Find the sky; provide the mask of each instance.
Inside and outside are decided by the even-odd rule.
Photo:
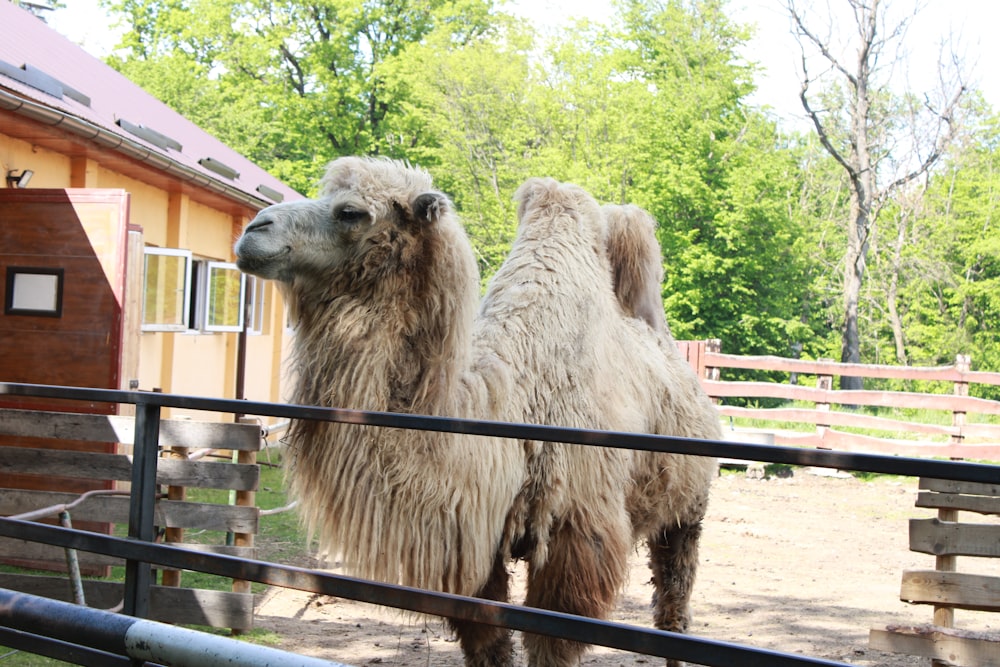
[[[919,0],[922,7],[913,20],[907,42],[912,47],[908,57],[911,88],[923,91],[933,84],[930,78],[937,70],[937,44],[950,32],[971,71],[972,82],[982,91],[994,109],[1000,109],[1000,41],[995,36],[995,27],[1000,24],[1000,3],[996,0]],[[804,127],[805,120],[798,97],[799,79],[797,67],[799,50],[791,35],[783,0],[730,0],[729,4],[734,19],[742,23],[755,24],[757,32],[747,48],[746,57],[758,63],[762,70],[756,81],[758,89],[750,102],[769,107],[788,129]],[[50,25],[97,56],[106,55],[114,43],[115,31],[95,0],[64,0],[66,8],[51,13],[48,20]],[[556,27],[571,17],[583,17],[598,21],[607,21],[613,10],[610,2],[597,0],[511,0],[510,10],[542,26]],[[910,0],[897,0],[893,7],[912,6]],[[812,0],[812,4],[827,4]]]

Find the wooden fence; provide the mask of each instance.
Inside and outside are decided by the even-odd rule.
[[[970,556],[976,560],[1000,558],[1000,525],[995,522],[1000,513],[1000,485],[967,483],[921,478],[916,506],[937,509],[937,518],[911,519],[909,527],[910,550],[934,556],[935,568],[903,571],[900,592],[900,600],[917,604],[934,605],[932,623],[910,626],[895,625],[871,628],[868,645],[878,650],[905,653],[931,658],[933,667],[952,665],[994,667],[1000,663],[1000,637],[995,633],[973,632],[956,627],[955,609],[989,612],[1000,612],[1000,577],[979,572],[959,571],[958,556],[963,556],[963,566]],[[978,515],[971,521],[959,521],[959,511]],[[982,516],[992,517],[993,523],[982,523]]]
[[[135,417],[0,409],[0,515],[27,518],[54,517],[67,508],[72,524],[108,533],[113,527],[130,521],[129,481],[132,477],[132,458],[129,453],[135,434]],[[260,473],[255,459],[261,443],[260,429],[257,425],[170,420],[160,422],[159,442],[163,457],[158,461],[156,480],[162,491],[155,504],[155,524],[164,530],[163,541],[202,552],[254,558],[253,537],[257,532],[259,512],[253,499]],[[234,581],[231,592],[181,588],[181,571],[168,569],[161,571],[161,584],[150,591],[150,619],[244,630],[252,627],[253,603],[248,582]],[[123,564],[123,560],[81,551],[68,560],[64,550],[32,542],[0,538],[0,560],[10,564],[63,572],[78,567],[83,573],[105,574],[110,566]],[[77,591],[62,577],[0,573],[0,587],[63,600],[82,596],[90,607],[112,608],[122,602],[122,583],[86,579]],[[189,487],[236,490],[235,506],[186,500]],[[219,531],[220,541],[232,544],[206,544],[185,542],[185,530]],[[207,449],[236,454],[237,461],[189,458],[190,451]],[[67,443],[111,443],[111,453],[66,449]],[[98,488],[80,494],[80,483]]]
[[[678,348],[697,372],[706,391],[717,402],[720,414],[742,424],[754,419],[755,429],[741,427],[741,433],[764,432],[773,435],[773,444],[910,456],[999,461],[1000,454],[1000,401],[969,397],[969,384],[1000,385],[1000,372],[971,372],[968,356],[959,356],[954,365],[924,368],[811,361],[769,356],[743,356],[723,354],[719,340],[678,341]],[[950,384],[951,393],[929,393],[877,390],[834,390],[834,378],[839,376],[943,382]],[[726,368],[788,372],[790,381],[785,383],[730,381],[724,379]],[[943,413],[948,424],[866,414],[859,406],[887,409],[918,409],[926,414]],[[778,399],[785,404],[774,408],[743,407],[726,403],[735,399]],[[815,386],[805,386],[810,376]]]

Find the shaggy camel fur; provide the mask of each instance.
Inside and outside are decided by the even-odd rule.
[[[447,197],[433,189],[427,173],[386,159],[341,158],[329,165],[319,200],[280,204],[261,211],[236,244],[238,265],[246,272],[277,281],[297,320],[293,357],[295,403],[714,438],[720,438],[718,416],[649,302],[652,287],[643,282],[659,271],[616,255],[633,247],[660,254],[649,224],[610,226],[595,201],[581,189],[547,180],[531,180],[518,191],[520,228],[509,257],[493,279],[477,314],[479,280],[472,250]],[[319,534],[322,546],[360,576],[499,600],[509,599],[508,560],[514,557],[529,561],[527,604],[596,617],[606,616],[625,580],[628,551],[637,538],[647,539],[656,590],[656,626],[684,632],[697,559],[697,543],[715,463],[707,458],[299,420],[290,432],[290,482],[309,528]],[[508,630],[452,619],[469,666],[512,665],[513,645]],[[524,639],[529,665],[571,665],[580,658],[584,645],[527,634]],[[611,284],[614,270],[619,270],[617,295]],[[636,218],[635,210],[622,209],[624,218]]]

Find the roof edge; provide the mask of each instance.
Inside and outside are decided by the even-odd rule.
[[[98,144],[104,148],[112,150],[195,185],[212,191],[257,210],[270,206],[272,202],[252,196],[243,191],[211,178],[183,164],[155,152],[131,140],[67,113],[28,100],[4,90],[0,90],[0,108],[12,112],[53,127],[57,126],[75,135]]]

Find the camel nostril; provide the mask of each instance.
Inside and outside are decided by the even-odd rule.
[[[256,218],[245,228],[244,233],[247,233],[255,231],[259,231],[269,226],[273,225],[273,219],[267,218]]]

